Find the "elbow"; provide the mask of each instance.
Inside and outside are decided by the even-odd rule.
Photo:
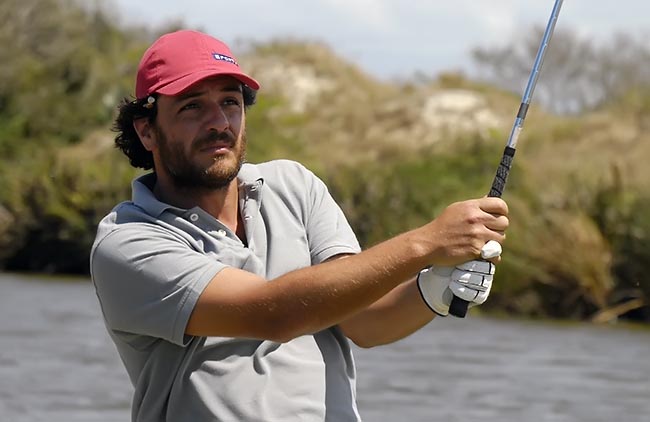
[[[366,331],[362,330],[356,330],[349,327],[339,325],[344,335],[358,347],[364,349],[368,349],[388,343],[389,342],[384,342],[377,336],[370,335],[370,333]]]
[[[383,345],[389,343],[389,340],[384,342],[362,337],[363,338],[355,337],[347,337],[358,347],[364,349],[368,349]]]
[[[348,338],[358,347],[364,349],[368,349],[372,348],[376,346],[374,343],[366,341],[356,339],[352,338]]]

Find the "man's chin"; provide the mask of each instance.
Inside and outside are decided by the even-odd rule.
[[[205,171],[203,179],[204,185],[208,185],[214,188],[222,188],[228,185],[231,181],[235,179],[241,167],[241,163],[237,161],[232,162],[217,162]]]

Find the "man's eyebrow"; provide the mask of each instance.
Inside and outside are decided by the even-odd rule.
[[[197,91],[190,91],[185,93],[179,94],[180,95],[174,97],[174,102],[181,102],[188,99],[198,97],[205,94],[207,92],[203,90],[199,90]]]

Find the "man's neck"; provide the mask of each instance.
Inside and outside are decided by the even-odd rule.
[[[239,212],[238,197],[238,181],[235,179],[222,189],[211,189],[199,188],[195,189],[187,188],[178,188],[168,181],[162,180],[158,178],[152,192],[160,201],[179,208],[188,209],[195,207],[199,207],[217,219],[232,230],[233,232],[237,232],[240,220],[238,216]]]

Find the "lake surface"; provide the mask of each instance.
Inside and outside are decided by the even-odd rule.
[[[650,421],[650,331],[613,326],[602,327],[585,324],[560,324],[493,319],[470,315],[466,319],[440,318],[410,337],[394,344],[367,350],[355,349],[358,372],[358,395],[360,411],[366,422],[409,422],[458,421],[501,422],[514,421],[537,422],[575,422]],[[0,278],[0,422],[130,422],[129,406],[132,388],[113,345],[105,331],[92,286],[85,280],[52,280],[37,276],[2,274]]]

